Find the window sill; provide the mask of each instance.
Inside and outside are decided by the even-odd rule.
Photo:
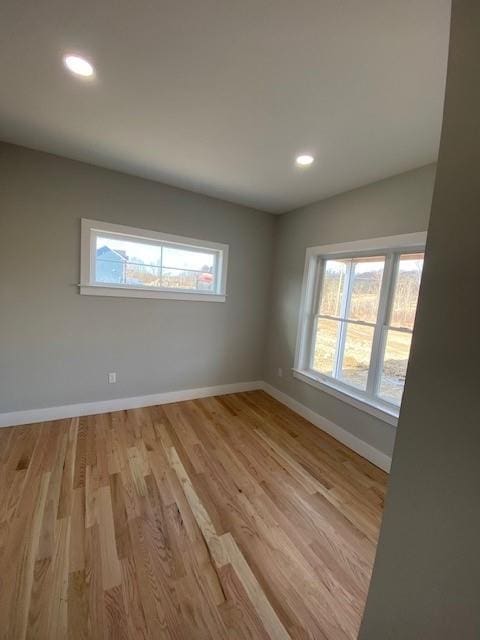
[[[398,412],[385,406],[370,401],[358,395],[346,391],[315,375],[308,371],[293,369],[293,376],[298,379],[355,407],[395,427],[397,426],[398,420]]]
[[[79,287],[81,295],[88,295],[114,297],[144,298],[177,300],[211,302],[225,302],[227,297],[223,294],[217,294],[196,292],[157,290],[140,287],[127,287],[119,285],[111,286],[107,286],[92,284],[85,285],[81,284]]]

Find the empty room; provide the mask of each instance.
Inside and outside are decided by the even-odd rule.
[[[0,640],[112,639],[117,640],[478,640],[480,636],[480,430],[478,313],[480,284],[480,4],[471,0],[216,0],[136,1],[4,0],[0,7]]]

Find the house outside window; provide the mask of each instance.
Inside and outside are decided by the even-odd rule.
[[[97,282],[122,284],[126,284],[126,266],[128,259],[125,251],[111,249],[105,244],[96,249],[96,265],[95,278]]]

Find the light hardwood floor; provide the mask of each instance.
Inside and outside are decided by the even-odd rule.
[[[264,393],[258,391],[160,406],[0,430],[0,637],[8,640],[78,638],[267,639],[275,640],[308,638],[340,640],[356,638],[365,601],[382,511],[387,475]]]

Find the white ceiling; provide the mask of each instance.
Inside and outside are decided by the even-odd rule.
[[[283,212],[327,196],[431,162],[436,158],[441,125],[451,0],[84,0],[2,0],[0,11],[0,139],[154,179],[273,212]],[[90,82],[70,76],[62,66],[62,56],[68,51],[88,56],[96,66],[97,78]],[[294,156],[302,151],[316,155],[316,163],[308,170],[294,167]]]

